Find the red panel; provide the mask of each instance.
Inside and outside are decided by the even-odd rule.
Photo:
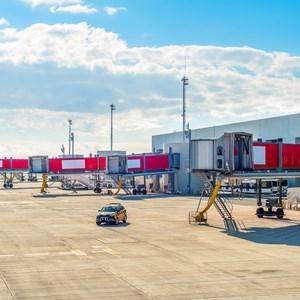
[[[53,158],[48,160],[49,162],[49,172],[61,172],[62,170],[62,159],[58,158]]]
[[[85,170],[88,171],[96,171],[97,169],[97,158],[85,158]]]
[[[128,171],[129,173],[134,172],[143,172],[144,170],[144,160],[145,156],[143,155],[130,155],[132,156],[127,156],[127,161],[134,160],[140,160],[140,167],[138,168],[128,168]]]
[[[106,158],[104,157],[100,157],[98,158],[85,158],[85,169],[86,171],[90,171],[105,170],[106,168]],[[97,165],[98,165],[97,161],[99,158],[99,170]]]
[[[165,170],[169,169],[169,156],[168,154],[162,155],[147,155],[146,158],[146,171],[154,171]]]
[[[294,144],[283,144],[282,147],[282,165],[283,169],[300,169],[300,145]]]
[[[49,159],[49,171],[52,172],[61,172],[66,171],[64,172],[68,173],[71,171],[95,171],[100,170],[102,171],[106,169],[106,158],[104,157],[100,157],[98,158],[56,158]],[[75,169],[62,170],[62,161],[65,160],[81,160],[84,159],[85,161],[85,168],[83,169],[79,168]],[[99,168],[98,170],[97,168],[98,164],[96,163],[99,158]]]
[[[100,157],[98,158],[99,160],[99,170],[103,170],[102,171],[106,170],[106,157]]]
[[[29,163],[28,159],[12,159],[12,169],[19,170],[28,170],[29,168]]]
[[[253,146],[261,146],[265,147],[265,164],[254,164],[254,169],[277,169],[278,167],[278,154],[279,156],[278,144],[270,143],[253,142]]]
[[[1,159],[2,163],[2,168],[0,168],[2,170],[6,170],[10,169],[10,161],[12,160],[8,159]]]

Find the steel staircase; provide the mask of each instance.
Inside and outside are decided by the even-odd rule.
[[[228,197],[222,197],[218,195],[213,203],[217,211],[220,215],[222,218],[224,222],[225,229],[229,231],[239,231],[239,227],[240,228],[244,227],[240,223],[233,218],[232,213],[233,209],[233,205],[231,201]],[[198,203],[196,213],[199,212],[202,199],[205,196],[211,196],[214,190],[213,186],[210,181],[205,172],[199,172],[198,175],[201,181],[202,193]]]
[[[229,231],[238,231],[239,229],[239,225],[234,219],[232,216],[233,206],[232,202],[228,198],[224,198],[218,195],[214,202],[214,205],[216,209],[223,219],[224,221],[225,229]]]

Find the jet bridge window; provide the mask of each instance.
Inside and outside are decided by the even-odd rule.
[[[217,155],[221,156],[222,154],[223,156],[223,147],[222,146],[218,146],[217,149]]]

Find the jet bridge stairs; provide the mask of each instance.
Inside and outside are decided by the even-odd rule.
[[[242,228],[242,225],[238,221],[233,218],[232,213],[233,209],[233,205],[231,201],[228,197],[222,196],[219,193],[221,186],[221,178],[217,178],[215,186],[212,185],[205,172],[201,172],[199,175],[203,187],[202,194],[199,200],[197,208],[195,212],[190,212],[189,219],[189,223],[194,222],[200,224],[207,224],[207,211],[211,208],[212,204],[222,218],[224,222],[225,229],[229,231],[239,231],[239,228]],[[208,200],[204,208],[201,208],[202,201],[205,196],[208,196]]]

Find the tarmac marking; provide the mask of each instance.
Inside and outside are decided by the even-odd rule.
[[[40,256],[47,256],[50,254],[48,253],[28,253],[26,254],[23,255],[29,257]]]
[[[79,256],[85,256],[88,255],[84,252],[80,250],[72,250],[71,252],[76,255]]]
[[[95,249],[90,252],[93,253],[106,253],[116,256],[114,255],[118,255],[118,253],[114,250],[108,247],[98,246],[93,246],[91,247]]]

